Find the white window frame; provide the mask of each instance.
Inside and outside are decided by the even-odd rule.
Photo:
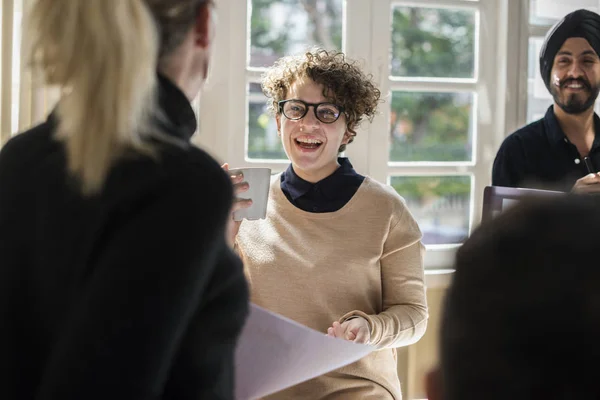
[[[507,27],[505,36],[506,46],[511,50],[506,53],[506,86],[507,84],[505,107],[505,123],[506,131],[503,136],[505,137],[524,125],[527,119],[528,77],[528,53],[529,35],[525,33],[529,31],[529,0],[509,0],[507,7],[507,16],[511,27]]]
[[[507,75],[505,71],[508,41],[501,35],[506,35],[509,13],[509,0],[418,0],[406,1],[384,0],[346,0],[344,4],[343,50],[348,56],[362,60],[385,95],[392,89],[419,91],[465,91],[474,92],[475,125],[473,139],[473,160],[468,162],[402,163],[388,163],[389,145],[389,98],[381,107],[381,111],[370,124],[362,124],[353,143],[348,146],[346,153],[358,171],[386,184],[389,175],[432,175],[441,176],[468,175],[472,177],[470,221],[471,229],[479,223],[481,216],[483,188],[490,183],[491,168],[496,151],[504,136]],[[277,172],[287,168],[289,161],[257,160],[246,160],[244,135],[247,131],[247,79],[259,83],[260,70],[246,67],[248,49],[246,41],[249,31],[248,21],[249,7],[240,7],[240,0],[219,0],[218,11],[219,25],[209,80],[200,103],[200,135],[194,140],[207,149],[218,159],[236,167],[254,166],[268,167]],[[475,9],[479,14],[478,37],[476,41],[476,65],[474,79],[443,79],[389,78],[389,49],[391,45],[390,31],[393,5]],[[457,245],[428,245],[425,260],[426,269],[439,271],[452,266]]]
[[[507,119],[507,125],[511,128],[507,133],[507,135],[519,128],[523,126],[527,123],[528,98],[528,89],[530,85],[528,74],[529,48],[530,39],[538,37],[544,37],[553,25],[536,25],[530,24],[530,0],[520,0],[510,4],[511,8],[510,13],[516,17],[513,21],[517,21],[509,38],[516,50],[512,57],[513,65],[518,65],[517,72],[513,78],[517,89],[516,102],[516,110],[511,110],[513,113],[511,119]]]

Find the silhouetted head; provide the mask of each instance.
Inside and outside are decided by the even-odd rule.
[[[600,363],[600,263],[598,257],[597,230],[600,225],[600,202],[598,198],[566,195],[559,198],[524,201],[493,220],[479,227],[459,250],[456,259],[456,272],[445,302],[441,333],[441,369],[430,375],[428,383],[430,400],[467,400],[600,399],[597,367]]]

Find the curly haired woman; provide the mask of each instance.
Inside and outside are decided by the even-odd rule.
[[[291,165],[271,182],[267,219],[242,223],[235,239],[236,246],[244,261],[253,302],[330,336],[374,346],[378,349],[358,362],[272,395],[268,399],[401,399],[395,348],[414,343],[425,333],[428,316],[423,279],[423,249],[420,230],[401,197],[391,188],[356,172],[348,159],[338,156],[354,138],[358,124],[364,119],[371,120],[376,112],[381,93],[362,70],[342,53],[313,50],[301,56],[284,57],[264,74],[263,90],[276,117],[278,132]],[[232,177],[238,194],[249,186],[239,177]]]

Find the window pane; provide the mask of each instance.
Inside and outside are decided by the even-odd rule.
[[[394,76],[415,77],[474,78],[475,52],[475,42],[476,10],[459,10],[428,8],[394,7],[393,12],[391,72]]]
[[[343,0],[289,0],[285,1],[277,0],[249,0],[251,5],[250,54],[249,67],[266,67],[272,65],[274,61],[285,55],[294,54],[301,52],[312,46],[317,45],[329,50],[335,49],[340,51],[342,42]]]
[[[570,12],[583,8],[598,13],[600,9],[598,0],[530,0],[530,23],[534,25],[552,25],[561,19]]]
[[[247,157],[253,159],[287,159],[280,140],[277,133],[277,129],[275,120],[271,115],[267,108],[266,103],[267,100],[261,90],[260,84],[250,82],[248,96],[248,128]]]
[[[456,244],[461,243],[467,238],[470,220],[470,208],[471,178],[467,176],[397,176],[390,179],[390,185],[405,199],[409,209],[417,221],[423,234],[423,244]]]
[[[392,93],[392,105],[390,127],[391,144],[390,149],[390,161],[472,161],[473,101],[473,93],[449,93],[403,92],[397,91]]]

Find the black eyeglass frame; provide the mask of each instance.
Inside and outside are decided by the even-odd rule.
[[[313,103],[308,103],[302,100],[296,99],[289,99],[287,100],[282,100],[277,103],[279,108],[279,112],[283,115],[290,120],[300,120],[305,117],[308,112],[309,108],[312,106],[316,118],[321,122],[327,124],[331,124],[336,122],[339,118],[345,111],[344,107],[331,102]],[[296,118],[291,118],[286,115],[284,111],[284,107],[285,103],[292,101],[297,102],[304,104],[306,108],[304,112],[300,117]],[[317,112],[317,108],[322,105],[330,105],[335,107],[340,111],[336,119],[332,121],[324,121],[318,116]]]

